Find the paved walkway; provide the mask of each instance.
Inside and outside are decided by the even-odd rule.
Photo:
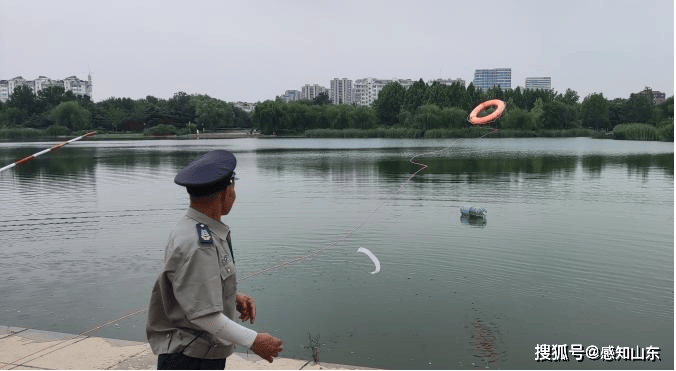
[[[76,335],[28,329],[17,327],[0,326],[0,370],[66,370],[71,369],[101,370],[106,369],[113,370],[126,369],[131,370],[156,368],[156,359],[147,343]],[[310,361],[284,358],[277,358],[271,364],[254,354],[236,353],[227,358],[226,369],[259,370],[269,369],[286,370],[353,369],[368,369],[359,367],[325,363],[314,363]]]

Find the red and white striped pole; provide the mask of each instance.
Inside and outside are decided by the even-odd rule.
[[[56,150],[72,142],[91,136],[95,135],[97,132],[93,131],[59,144],[55,145],[50,148],[41,151],[29,156],[23,158],[15,162],[4,167],[0,168],[0,173],[6,170],[25,163],[41,155],[51,151]]]

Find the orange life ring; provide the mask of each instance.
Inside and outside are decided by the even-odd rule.
[[[501,117],[505,110],[506,106],[505,102],[501,100],[497,99],[493,99],[484,102],[480,104],[472,111],[468,117],[468,121],[473,125],[484,125],[496,120]],[[495,111],[488,115],[479,117],[479,113],[484,111],[491,107],[496,107]]]

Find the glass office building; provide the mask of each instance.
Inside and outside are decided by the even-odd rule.
[[[479,89],[486,90],[495,86],[499,86],[503,90],[511,89],[511,68],[497,68],[495,69],[479,69],[475,70],[473,85]]]
[[[551,90],[551,77],[527,77],[525,81],[525,89],[531,89],[535,90],[540,89],[547,90]]]

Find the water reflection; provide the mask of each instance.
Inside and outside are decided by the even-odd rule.
[[[646,177],[651,171],[662,170],[666,175],[674,177],[674,155],[670,154],[649,154],[618,156],[598,155],[544,155],[520,157],[513,154],[496,154],[488,158],[460,157],[427,158],[423,157],[416,159],[429,166],[423,174],[449,174],[451,178],[469,182],[481,182],[487,177],[508,177],[521,174],[535,174],[547,176],[570,175],[576,171],[579,164],[585,172],[595,176],[601,176],[604,169],[610,166],[627,166],[629,173],[640,173]],[[341,174],[345,176],[361,176],[376,173],[384,179],[391,181],[401,181],[403,174],[410,174],[417,170],[417,166],[410,163],[402,154],[391,151],[384,151],[366,154],[362,157],[352,152],[326,154],[321,152],[304,153],[277,151],[272,155],[269,150],[266,155],[258,157],[257,167],[279,175],[298,172],[323,177],[329,177],[333,174]],[[416,177],[415,182],[426,182],[425,177]]]
[[[482,217],[469,215],[461,214],[460,219],[461,223],[468,226],[484,228],[487,224],[487,222],[486,217]]]

